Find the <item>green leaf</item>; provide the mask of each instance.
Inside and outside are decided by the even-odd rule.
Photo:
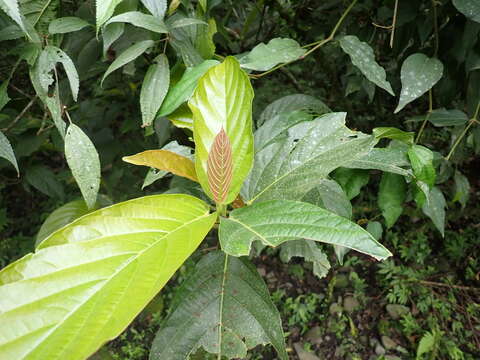
[[[134,60],[145,52],[146,50],[154,45],[154,41],[150,40],[145,40],[136,43],[128,48],[117,57],[114,61],[108,68],[103,77],[101,83],[102,84],[106,77],[114,71],[120,68],[126,64]]]
[[[345,165],[343,167],[354,169],[374,169],[397,174],[407,177],[411,177],[413,175],[411,169],[404,169],[410,167],[410,163],[407,156],[407,148],[389,147],[387,148],[373,148],[368,154]]]
[[[428,201],[425,202],[422,207],[422,211],[431,219],[437,229],[439,230],[443,237],[444,236],[445,220],[445,213],[446,201],[441,191],[438,187],[434,187],[429,191]]]
[[[253,205],[233,210],[227,218],[221,217],[219,231],[219,237],[222,248],[226,253],[235,256],[248,255],[253,241],[259,240],[266,245],[275,247],[287,241],[304,238],[330,244],[343,246],[372,256],[378,260],[384,259],[391,256],[390,252],[373,238],[366,230],[351,221],[312,204],[285,200],[273,200],[255,203]]]
[[[186,103],[183,104],[172,113],[167,116],[167,118],[175,127],[187,129],[193,132],[193,115],[190,109]]]
[[[224,62],[209,69],[199,81],[196,89],[189,103],[189,105],[194,117],[195,163],[197,175],[204,190],[210,198],[214,197],[209,185],[208,168],[208,160],[215,138],[224,129],[231,145],[232,155],[232,178],[228,193],[224,201],[225,205],[231,202],[237,197],[244,180],[252,167],[253,159],[252,105],[253,90],[248,77],[241,69],[234,57],[227,57]]]
[[[436,175],[435,170],[433,163],[433,152],[429,149],[423,146],[419,145],[412,145],[407,152],[415,177],[419,180],[426,183],[430,188],[434,186],[435,180]]]
[[[86,21],[77,17],[61,17],[63,18],[58,18],[52,21],[49,26],[48,30],[50,34],[60,34],[78,31],[85,27],[91,25]]]
[[[169,26],[170,29],[173,29],[187,26],[196,25],[208,25],[206,22],[199,19],[193,18],[182,18],[172,22]]]
[[[247,54],[240,59],[240,63],[243,68],[260,71],[266,71],[272,68],[277,64],[290,62],[298,59],[306,53],[306,49],[301,48],[299,44],[294,40],[287,38],[274,38],[268,42],[268,44],[261,43],[256,46]]]
[[[136,11],[130,11],[115,16],[108,20],[105,25],[108,25],[114,23],[128,23],[133,25],[139,27],[158,33],[168,33],[168,30],[162,20],[156,17]]]
[[[4,107],[11,99],[8,95],[8,87],[10,78],[6,80],[1,83],[0,88],[0,112]]]
[[[0,130],[0,157],[5,159],[11,163],[15,168],[17,172],[18,176],[20,175],[19,170],[16,158],[12,147],[7,137]]]
[[[224,204],[230,188],[233,174],[232,153],[232,147],[229,139],[223,127],[215,137],[209,152],[207,162],[207,174],[209,187],[214,199],[217,204]]]
[[[331,171],[364,155],[375,145],[376,141],[374,137],[348,129],[345,125],[345,113],[330,113],[313,120],[298,124],[288,130],[288,135],[279,141],[265,147],[255,154],[255,164],[242,190],[242,197],[250,203],[254,201],[263,201],[271,199],[288,199],[293,200],[302,198],[305,194],[320,183]]]
[[[114,23],[109,25],[102,28],[103,46],[103,57],[106,57],[107,52],[112,44],[117,40],[120,38],[124,31],[125,25],[122,23]]]
[[[401,76],[402,88],[399,103],[394,113],[397,113],[405,107],[409,103],[421,96],[435,85],[439,81],[443,74],[443,65],[440,60],[433,58],[428,58],[425,54],[417,53],[409,56],[402,65],[401,72]]]
[[[99,210],[82,217],[51,235],[41,243],[34,254],[29,254],[0,271],[0,321],[10,326],[0,328],[0,359],[21,359],[30,358],[56,360],[83,360],[87,358],[106,342],[118,336],[125,328],[159,291],[182,264],[198,246],[215,222],[216,214],[209,215],[209,207],[200,200],[186,195],[157,195],[132,200]]]
[[[215,60],[207,60],[192,68],[188,68],[177,83],[170,88],[167,95],[162,104],[159,111],[159,116],[167,116],[180,107],[181,104],[188,100],[192,95],[198,83],[198,79],[202,76],[213,66],[219,64],[219,62]]]
[[[362,42],[355,36],[349,35],[341,38],[339,42],[342,50],[350,56],[352,62],[362,73],[367,79],[394,96],[395,95],[390,84],[386,79],[386,73],[383,67],[380,66],[375,60],[373,49],[366,42]]]
[[[352,218],[352,206],[346,194],[340,185],[336,181],[328,179],[323,179],[317,186],[306,194],[302,200],[302,201],[311,203],[326,209],[336,214],[344,217],[348,219]]]
[[[15,21],[26,34],[28,34],[21,14],[19,8],[18,1],[16,0],[0,0],[0,7],[11,19]]]
[[[293,94],[278,99],[267,106],[263,111],[258,119],[257,124],[259,127],[267,121],[272,119],[281,114],[288,114],[297,111],[302,111],[319,116],[331,112],[328,106],[326,105],[320,100],[312,96],[301,94]]]
[[[198,24],[195,26],[196,36],[195,41],[194,39],[195,48],[200,55],[201,55],[203,59],[211,59],[215,54],[216,47],[213,38],[217,31],[217,26],[214,18],[209,18],[208,23]],[[188,19],[186,19],[185,22],[186,23]]]
[[[376,240],[380,240],[382,236],[383,232],[383,228],[380,222],[376,221],[369,221],[367,225],[367,230]]]
[[[160,19],[164,18],[167,7],[167,0],[141,0],[142,4],[149,10],[152,15]]]
[[[288,241],[280,246],[280,257],[283,262],[289,262],[292,257],[302,257],[306,261],[312,262],[313,266],[313,273],[319,278],[325,277],[330,269],[330,264],[326,255],[318,246],[314,241],[301,239],[301,240]]]
[[[434,334],[430,332],[426,332],[422,337],[419,343],[417,350],[416,356],[416,360],[421,360],[423,354],[430,352],[433,350],[436,342]]]
[[[468,18],[478,23],[480,23],[480,3],[476,0],[452,0],[452,1],[454,5],[457,9],[460,12]]]
[[[100,184],[101,171],[99,157],[94,145],[85,133],[79,127],[74,124],[69,124],[65,138],[65,154],[67,162],[87,204],[88,208],[93,208],[95,204]]]
[[[254,266],[246,258],[240,259],[226,255],[219,251],[207,254],[200,260],[177,292],[173,302],[174,309],[163,323],[153,342],[149,360],[183,360],[202,346],[206,351],[216,354],[220,353],[219,358],[246,358],[247,350],[259,344],[271,343],[276,350],[280,359],[287,360],[280,316],[269,296],[268,289]]]
[[[50,84],[51,86],[55,81],[53,73],[57,63],[61,63],[63,66],[68,78],[73,98],[76,102],[77,100],[79,88],[79,80],[77,71],[74,64],[68,55],[60,49],[54,46],[46,46],[38,58],[38,75],[39,83],[44,93],[48,93]]]
[[[414,136],[414,132],[406,132],[394,127],[378,127],[373,129],[372,133],[377,139],[386,138],[403,142],[407,144],[413,144]]]
[[[35,165],[26,169],[26,173],[25,178],[29,184],[41,192],[52,198],[57,198],[63,200],[64,196],[64,192],[62,184],[58,181],[55,175],[51,170],[47,168],[42,165]]]
[[[378,197],[378,203],[386,222],[387,228],[389,228],[393,226],[403,211],[403,204],[406,198],[407,186],[403,176],[390,173],[384,173],[381,180]]]
[[[103,24],[112,16],[116,6],[123,0],[97,0],[96,3],[96,18],[97,32]]]
[[[57,230],[70,223],[74,220],[78,218],[91,212],[88,208],[84,200],[75,200],[65,204],[52,212],[47,218],[42,225],[37,235],[35,245],[37,245],[51,234]]]
[[[454,177],[455,187],[455,193],[452,201],[455,202],[459,201],[464,209],[469,198],[470,186],[470,184],[468,180],[460,171],[456,170],[455,173]]]
[[[164,54],[161,54],[156,57],[153,64],[151,64],[144,78],[140,95],[140,105],[141,107],[143,127],[148,126],[152,123],[168,91],[170,79],[170,73],[168,59]]]
[[[429,122],[438,127],[449,126],[458,126],[466,124],[468,120],[468,116],[463,112],[456,109],[448,110],[441,108],[443,109],[436,109],[432,111],[430,117],[428,118]]]
[[[342,167],[334,171],[332,176],[341,186],[345,192],[349,201],[359,195],[362,187],[369,183],[369,173],[361,169],[351,169]]]

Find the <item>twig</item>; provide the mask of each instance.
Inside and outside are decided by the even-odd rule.
[[[434,56],[436,56],[437,55],[439,46],[439,42],[438,23],[437,16],[436,1],[434,0],[432,0],[433,14],[434,20],[433,18],[435,39]]]
[[[14,85],[11,83],[9,83],[9,85],[10,87],[24,96],[30,99],[32,99],[32,96],[26,93],[22,90],[18,88]]]
[[[439,287],[450,288],[468,291],[480,292],[480,288],[471,287],[467,286],[454,285],[437,282],[428,281],[424,280],[418,280],[418,282],[424,285],[435,287]]]
[[[35,95],[20,113],[12,122],[9,126],[3,129],[2,130],[2,131],[7,132],[20,120],[35,102],[37,98],[37,95]]]
[[[417,144],[421,136],[430,117],[433,110],[433,98],[432,89],[430,89],[429,92],[429,108],[427,113],[416,138],[415,140],[415,144]]]
[[[446,160],[449,161],[455,150],[459,144],[470,128],[472,126],[479,123],[478,119],[477,119],[480,109],[480,99],[479,101],[474,114],[472,118],[470,119],[469,123],[458,138],[456,140],[450,151],[446,157]]]
[[[315,45],[314,47],[307,51],[304,55],[297,59],[284,63],[278,65],[269,70],[259,74],[254,75],[250,75],[251,78],[256,79],[260,78],[276,70],[299,60],[302,60],[315,51],[327,43],[333,40],[334,37],[339,28],[348,14],[354,6],[358,0],[353,0],[352,2],[345,11],[337,22],[333,29],[328,37],[324,39],[314,43],[308,44],[312,46]]]
[[[391,24],[392,29],[390,39],[390,47],[393,48],[394,36],[395,32],[397,15],[398,5],[398,0],[395,0],[394,12],[393,17],[392,26]]]

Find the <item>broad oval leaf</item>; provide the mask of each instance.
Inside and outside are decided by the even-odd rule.
[[[445,198],[443,194],[439,188],[434,186],[431,190],[428,195],[427,201],[424,202],[422,209],[423,213],[429,217],[432,221],[443,237],[444,237],[445,225],[445,207],[447,206]]]
[[[367,170],[374,169],[397,174],[407,177],[412,177],[413,175],[408,158],[406,148],[399,148],[390,147],[386,148],[372,148],[369,153],[347,164],[343,165],[344,167],[352,169],[363,169]]]
[[[135,26],[139,27],[158,33],[165,33],[169,32],[162,20],[156,17],[136,11],[130,11],[113,17],[105,23],[107,25],[113,23],[129,23]]]
[[[200,200],[186,195],[156,195],[128,201],[90,213],[56,232],[42,242],[35,253],[27,255],[0,271],[0,322],[9,325],[0,328],[0,359],[15,359],[84,360],[104,343],[120,334],[124,329],[165,284],[176,270],[197,247],[208,232],[216,219],[216,214],[210,215],[208,206]]]
[[[316,187],[311,190],[303,197],[302,201],[314,204],[346,218],[351,220],[352,214],[352,206],[348,198],[346,193],[336,181],[329,179],[323,179]]]
[[[122,0],[97,0],[96,3],[96,19],[97,31],[112,15],[116,7]]]
[[[385,218],[387,229],[393,226],[403,211],[403,204],[406,198],[407,186],[403,176],[387,172],[383,174],[380,184],[378,198],[378,204],[382,212],[382,216]]]
[[[409,103],[421,96],[435,85],[440,79],[443,73],[443,65],[441,61],[436,58],[429,58],[425,55],[420,53],[410,55],[403,63],[401,70],[401,76],[402,88],[399,103],[394,113],[397,113],[405,107]]]
[[[61,17],[63,18],[58,18],[52,21],[49,25],[48,30],[50,34],[60,34],[78,31],[85,27],[91,25],[86,21],[77,17]]]
[[[266,71],[272,68],[279,63],[284,63],[296,60],[305,54],[307,50],[300,47],[300,46],[295,40],[287,38],[274,38],[268,42],[268,44],[261,43],[257,45],[247,54],[240,59],[240,63],[243,68],[260,71]]]
[[[256,269],[246,258],[240,259],[226,255],[219,251],[207,254],[199,261],[191,274],[182,284],[174,300],[174,309],[163,323],[153,343],[149,360],[183,360],[201,347],[210,352],[226,358],[246,358],[247,350],[259,344],[271,343],[282,360],[287,360],[280,317],[278,312],[271,300],[266,286]]]
[[[214,198],[210,189],[207,172],[209,154],[216,138],[223,128],[231,143],[232,155],[232,178],[230,187],[224,203],[228,204],[234,200],[238,194],[244,180],[251,168],[253,160],[252,104],[253,90],[248,77],[233,57],[227,57],[224,62],[209,69],[200,80],[194,93],[189,102],[194,118],[194,137],[196,149],[195,154],[195,165],[200,184],[210,198]]]
[[[141,0],[141,1],[145,7],[149,10],[151,14],[160,19],[163,19],[167,8],[167,0]]]
[[[424,146],[418,145],[414,145],[409,148],[407,153],[415,176],[417,179],[427,184],[431,188],[435,183],[435,179],[436,175],[435,170],[433,163],[433,159],[434,155],[432,151]]]
[[[314,120],[300,123],[289,129],[287,134],[284,138],[265,147],[255,154],[255,164],[242,189],[242,197],[250,203],[254,201],[263,201],[273,199],[286,199],[293,200],[300,199],[309,191],[321,182],[331,171],[368,153],[373,147],[377,140],[372,136],[348,129],[345,125],[345,113],[329,113]]]
[[[7,137],[0,130],[0,157],[5,159],[11,163],[15,168],[17,172],[18,176],[19,174],[19,170],[16,158],[12,147]]]
[[[29,184],[41,192],[52,198],[57,198],[63,200],[64,196],[64,191],[62,183],[58,180],[56,175],[52,171],[52,170],[42,165],[33,165],[35,166],[28,167],[25,172],[25,178]]]
[[[88,208],[93,208],[95,204],[100,184],[101,169],[99,157],[94,145],[85,133],[79,127],[74,124],[69,125],[65,138],[65,154],[67,162],[87,204]]]
[[[198,179],[196,174],[194,162],[186,157],[168,150],[163,149],[161,150],[149,150],[131,156],[123,157],[122,160],[131,164],[147,166],[172,173],[192,180],[198,182]]]
[[[205,74],[208,69],[215,65],[219,64],[219,62],[215,60],[207,60],[192,68],[187,68],[179,81],[169,89],[168,93],[159,111],[159,116],[167,116],[180,107],[181,104],[188,100],[192,95],[197,85],[198,79]]]
[[[144,78],[140,95],[140,103],[142,115],[142,119],[143,127],[150,125],[153,121],[168,91],[170,79],[170,73],[168,59],[164,54],[161,54],[154,60],[154,64],[150,65]]]
[[[349,35],[341,38],[339,42],[342,50],[350,56],[352,62],[362,73],[367,79],[388,92],[393,96],[395,95],[390,84],[386,79],[386,72],[375,60],[373,49],[366,42],[362,42],[355,36]]]
[[[149,48],[154,45],[154,41],[150,40],[145,40],[137,43],[131,46],[119,55],[115,60],[108,68],[103,77],[101,83],[102,84],[106,77],[114,71],[118,69],[128,63],[134,60],[145,52]]]
[[[228,218],[222,217],[220,221],[219,232],[219,237],[222,248],[226,253],[235,256],[249,255],[252,241],[260,240],[264,245],[276,247],[284,242],[303,238],[340,246],[346,247],[371,256],[380,261],[392,255],[388,250],[379,243],[363,228],[347,219],[312,204],[294,201],[280,200],[271,200],[255,203],[250,206],[233,210]]]
[[[480,2],[477,0],[452,0],[452,1],[454,5],[457,9],[460,12],[468,18],[478,23],[480,23]]]

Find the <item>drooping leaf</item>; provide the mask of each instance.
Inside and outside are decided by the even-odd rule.
[[[165,33],[169,32],[162,20],[154,16],[146,14],[136,11],[130,11],[115,16],[111,18],[104,24],[108,26],[108,25],[114,23],[128,23],[141,28],[158,33]]]
[[[455,173],[454,177],[455,187],[455,191],[454,196],[452,201],[454,202],[459,201],[462,206],[464,209],[469,198],[470,186],[470,184],[467,178],[460,171],[456,170]]]
[[[357,36],[348,35],[341,38],[339,42],[342,50],[350,56],[352,62],[362,73],[367,79],[394,96],[395,95],[390,84],[386,79],[386,72],[375,60],[373,49],[365,42],[360,41]]]
[[[170,88],[166,97],[163,102],[159,111],[159,116],[166,116],[170,114],[191,97],[196,86],[199,78],[205,74],[208,69],[215,65],[219,64],[219,62],[215,60],[207,60],[192,68],[188,68],[177,83]]]
[[[391,253],[379,243],[363,228],[347,219],[312,204],[294,201],[280,200],[272,200],[263,202],[257,202],[250,206],[233,210],[227,218],[221,217],[219,231],[219,237],[222,248],[226,253],[235,256],[248,255],[253,241],[259,240],[266,245],[275,247],[287,241],[304,238],[335,245],[340,245],[369,255],[379,260],[389,257]]]
[[[389,147],[385,148],[373,148],[368,154],[345,165],[343,167],[354,169],[374,169],[401,175],[406,177],[410,177],[413,175],[411,170],[408,168],[411,166],[407,155],[407,148]]]
[[[280,257],[283,262],[289,262],[292,257],[302,257],[306,261],[312,262],[313,266],[313,273],[319,278],[325,277],[330,269],[330,264],[326,255],[318,246],[314,241],[301,239],[302,240],[297,240],[289,241],[281,245],[280,250]]]
[[[253,90],[248,77],[241,69],[234,57],[227,57],[224,62],[209,69],[199,81],[196,89],[189,102],[194,118],[195,165],[200,184],[209,197],[214,198],[210,189],[207,172],[208,164],[208,157],[216,137],[223,128],[231,143],[232,154],[232,178],[228,193],[224,201],[225,205],[231,202],[237,197],[244,180],[251,168],[253,161],[252,103],[253,95]]]
[[[58,181],[54,173],[49,169],[42,165],[36,165],[31,167],[26,168],[26,172],[25,177],[28,183],[41,192],[48,196],[53,198],[57,198],[63,200],[64,196],[64,192],[62,184]]]
[[[18,0],[0,0],[0,7],[11,19],[15,21],[25,33],[28,33],[24,24],[22,16],[19,9]]]
[[[68,78],[73,98],[76,102],[79,89],[79,80],[77,71],[74,64],[68,55],[64,51],[57,47],[53,46],[46,46],[38,58],[38,79],[44,93],[48,93],[50,87],[55,81],[53,73],[57,63],[61,63],[63,66]]]
[[[102,84],[106,77],[114,71],[134,60],[145,52],[149,48],[154,45],[154,41],[150,40],[144,40],[139,42],[138,42],[131,46],[119,55],[115,60],[108,68],[103,77],[101,82]]]
[[[428,117],[428,121],[433,125],[437,127],[454,126],[460,126],[466,124],[468,121],[468,116],[464,112],[457,109],[448,110],[444,108],[440,108],[432,111]],[[406,120],[409,122],[421,122],[425,120],[426,115],[418,115]]]
[[[414,136],[414,132],[406,132],[394,127],[377,127],[372,130],[372,133],[377,139],[386,138],[403,142],[407,144],[413,144]]]
[[[102,28],[103,48],[103,56],[105,57],[110,47],[114,42],[120,38],[124,31],[125,25],[122,23],[114,23],[109,25]]]
[[[381,179],[378,197],[378,203],[386,222],[387,228],[389,228],[393,226],[403,211],[403,206],[406,196],[407,186],[403,176],[387,172],[383,174]]]
[[[194,67],[201,64],[205,60],[199,52],[196,47],[197,40],[196,35],[197,26],[190,27],[184,27],[170,28],[169,37],[169,43],[182,58],[184,64],[188,67]],[[185,17],[182,13],[178,12],[167,19],[166,24],[168,28],[172,23]],[[206,26],[200,26],[204,28]]]
[[[446,201],[442,192],[438,187],[432,187],[429,193],[428,200],[427,202],[426,200],[422,207],[422,211],[431,219],[437,229],[439,230],[443,237],[444,236],[445,222],[445,213]]]
[[[274,38],[268,42],[268,44],[261,43],[257,45],[247,54],[240,59],[240,63],[243,68],[260,71],[266,71],[272,68],[279,63],[284,63],[296,60],[306,53],[306,49],[301,48],[299,44],[295,40],[287,38]]]
[[[0,157],[5,159],[11,163],[15,168],[17,172],[18,176],[19,174],[19,170],[16,158],[12,147],[7,137],[0,130]]]
[[[383,228],[381,223],[377,221],[369,221],[367,225],[367,230],[376,240],[380,240],[382,236],[383,232]]]
[[[209,18],[208,23],[199,24],[195,24],[198,26],[195,26],[196,36],[194,43],[196,49],[203,59],[211,59],[215,54],[216,46],[213,38],[217,31],[217,26],[214,18]],[[184,20],[187,22],[188,18]]]
[[[150,125],[153,121],[168,91],[170,79],[170,73],[168,59],[164,54],[161,54],[154,59],[154,64],[150,65],[144,78],[140,95],[140,103],[142,115],[142,122],[144,127]]]
[[[167,118],[175,127],[187,129],[193,132],[193,115],[190,109],[187,104],[183,104],[173,112],[168,115]]]
[[[290,128],[286,137],[265,147],[255,154],[255,164],[242,189],[242,197],[250,203],[254,201],[263,201],[271,199],[288,199],[293,200],[301,198],[309,191],[321,182],[331,171],[360,157],[369,152],[376,142],[374,137],[348,129],[345,125],[345,113],[329,113],[314,120],[300,123]]]
[[[52,21],[49,26],[48,30],[50,34],[60,34],[78,31],[85,27],[91,25],[86,21],[77,17],[61,17],[63,18],[58,18]]]
[[[347,196],[348,200],[351,200],[360,194],[361,188],[366,185],[369,181],[369,174],[367,171],[360,169],[340,167],[331,176],[340,184]]]
[[[409,56],[402,65],[401,72],[401,76],[402,88],[399,103],[394,113],[397,113],[401,110],[409,103],[421,96],[435,85],[439,81],[443,74],[443,65],[440,60],[433,58],[428,58],[425,54],[417,53]]]
[[[41,243],[34,254],[29,254],[0,271],[0,321],[10,326],[0,328],[0,359],[16,359],[85,360],[103,344],[119,335],[125,328],[158,292],[192,252],[196,249],[215,221],[216,214],[209,215],[209,207],[201,200],[185,195],[157,195],[132,200],[99,210],[84,216],[54,233]]]
[[[217,204],[223,204],[228,194],[230,187],[233,173],[232,154],[232,149],[230,141],[227,135],[222,126],[222,128],[216,137],[215,137],[208,156],[207,165],[207,173],[210,190],[213,195],[213,198]]]
[[[305,195],[302,201],[311,203],[326,209],[336,214],[344,217],[348,219],[352,218],[352,206],[345,192],[342,188],[336,181],[329,179],[323,179],[319,184]]]
[[[116,6],[123,0],[97,0],[96,3],[96,20],[97,30],[112,16]]]
[[[433,163],[433,152],[429,149],[423,146],[419,145],[412,145],[407,152],[415,177],[419,180],[428,184],[430,188],[435,184],[435,179],[436,175],[435,170]]]
[[[208,352],[216,354],[220,353],[222,358],[246,358],[247,350],[259,344],[271,343],[276,350],[280,359],[287,360],[280,317],[278,312],[271,300],[266,286],[253,265],[245,258],[240,259],[226,255],[219,251],[208,254],[201,259],[178,291],[174,299],[173,310],[163,323],[153,342],[149,360],[182,360],[202,346]]]
[[[182,176],[197,182],[199,181],[196,174],[194,162],[186,157],[171,151],[162,149],[163,150],[148,150],[131,156],[123,157],[123,161],[137,165],[149,166],[157,169],[170,172],[176,175]]]
[[[257,126],[259,127],[269,120],[273,119],[278,115],[291,113],[295,111],[302,111],[319,116],[331,112],[328,106],[318,99],[312,96],[301,94],[294,94],[292,95],[288,95],[274,101],[265,108],[257,121]]]
[[[69,124],[65,138],[65,154],[67,162],[86,202],[89,209],[93,208],[95,204],[100,184],[101,170],[99,157],[94,145],[85,133],[79,127],[74,124]]]
[[[160,19],[161,21],[164,17],[165,13],[167,9],[167,0],[141,0],[141,1],[145,7],[149,10],[152,15]]]
[[[468,18],[478,23],[480,23],[480,3],[476,0],[452,0],[452,1],[454,5],[457,9],[460,12]]]

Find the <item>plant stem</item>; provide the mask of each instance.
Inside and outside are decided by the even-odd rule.
[[[434,56],[436,56],[438,52],[439,44],[438,24],[437,16],[436,1],[437,0],[432,0],[433,13],[434,33],[435,37],[435,41]]]
[[[424,120],[422,124],[418,134],[415,140],[415,144],[417,144],[421,136],[430,117],[433,109],[433,98],[432,89],[430,89],[429,92],[429,108]]]
[[[324,39],[314,43],[308,44],[309,47],[315,45],[314,47],[307,51],[304,55],[297,59],[284,63],[278,65],[269,70],[259,74],[254,75],[250,75],[253,79],[257,79],[262,77],[276,70],[299,60],[302,60],[309,55],[327,43],[333,40],[334,37],[339,28],[348,14],[354,6],[358,0],[353,0],[352,2],[344,12],[332,30],[329,36]]]
[[[228,266],[228,262],[229,258],[227,254],[225,254],[225,259],[223,273],[223,274],[220,297],[219,321],[218,346],[218,355],[217,360],[221,360],[222,356],[222,340],[223,314],[223,308],[224,298],[225,286],[226,274]]]
[[[470,120],[469,123],[460,135],[456,140],[450,151],[446,157],[446,160],[449,161],[455,150],[459,144],[470,128],[470,127],[479,122],[477,118],[480,110],[480,100],[478,101],[475,112],[473,116]]]
[[[2,129],[2,131],[7,132],[20,120],[35,102],[37,98],[37,95],[30,100],[30,101],[15,119],[9,125],[9,126],[4,129]]]
[[[398,5],[398,0],[395,0],[395,4],[394,9],[393,19],[391,27],[392,28],[391,32],[390,41],[390,47],[393,48],[394,36],[395,32],[397,15]]]

